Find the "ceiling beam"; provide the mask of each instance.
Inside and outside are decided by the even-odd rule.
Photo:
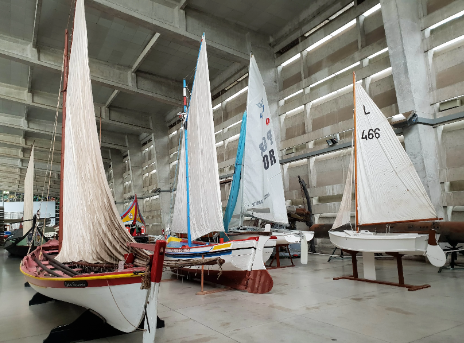
[[[120,91],[118,90],[114,90],[112,94],[110,96],[105,104],[105,107],[108,108],[115,99],[117,95],[118,95]]]
[[[198,47],[203,32],[207,32],[208,46],[209,51],[213,51],[217,55],[223,57],[228,60],[246,64],[249,62],[249,54],[246,44],[246,34],[250,30],[240,25],[227,22],[226,20],[219,20],[199,11],[185,11],[177,5],[149,0],[128,1],[126,0],[87,0],[86,5],[95,8],[122,19],[145,27],[166,36],[177,40],[182,44]],[[193,23],[187,27],[187,22]],[[214,36],[210,33],[214,31]]]
[[[182,93],[179,91],[182,87],[182,83],[164,78],[158,77],[156,82],[152,79],[132,72],[131,68],[114,65],[99,60],[89,59],[89,65],[91,73],[91,80],[104,86],[122,91],[131,94],[139,95],[150,98],[153,100],[175,106],[180,106],[182,102]],[[62,58],[62,51],[45,47],[38,49],[33,48],[29,42],[15,38],[11,36],[0,35],[0,57],[16,61],[31,66],[45,68],[61,74]],[[139,88],[137,84],[143,84],[143,88]]]
[[[98,104],[94,104],[96,121],[100,121],[100,114],[102,117],[102,123],[110,126],[124,128],[128,134],[132,134],[151,133],[152,131],[150,124],[150,120],[149,116],[143,113],[117,108],[105,109],[105,105]],[[39,108],[55,112],[56,110],[56,95],[44,92],[28,92],[26,88],[15,86],[8,84],[0,83],[0,98],[18,103],[31,107]],[[53,122],[49,121],[50,125],[53,125]],[[61,107],[58,111],[61,112]]]
[[[34,19],[32,39],[32,47],[35,48],[37,47],[38,27],[39,28],[40,19],[42,7],[42,0],[36,0],[36,7],[35,12]]]
[[[160,35],[159,33],[156,33],[150,40],[144,49],[141,53],[132,67],[131,71],[134,73],[135,72],[136,72],[151,50],[154,46],[158,39]]]

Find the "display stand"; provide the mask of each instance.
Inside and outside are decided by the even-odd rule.
[[[398,277],[399,281],[398,283],[382,281],[375,280],[375,265],[371,262],[375,263],[374,254],[371,252],[372,256],[364,254],[364,258],[368,260],[368,262],[364,261],[365,265],[364,273],[366,277],[370,277],[374,277],[374,279],[364,278],[359,278],[358,274],[357,265],[357,258],[356,256],[358,252],[356,251],[347,250],[343,249],[343,251],[350,255],[352,259],[353,275],[351,276],[345,276],[333,278],[334,280],[347,279],[349,280],[367,282],[393,286],[406,288],[410,291],[414,291],[430,287],[431,286],[427,284],[423,285],[410,285],[404,283],[403,267],[402,262],[402,254],[395,252],[386,252],[386,254],[394,257],[397,261]],[[368,275],[366,276],[366,271]],[[371,269],[374,268],[374,271]]]
[[[275,269],[282,268],[293,267],[295,266],[289,249],[289,244],[277,244],[276,247],[276,252],[269,265],[267,269]],[[287,250],[291,263],[291,265],[287,266],[281,266],[280,263],[280,247],[285,247],[283,248]],[[272,267],[272,263],[274,262],[275,259],[276,261],[277,266],[276,267]]]
[[[345,256],[343,254],[343,250],[340,249],[340,255],[335,255],[336,251],[340,248],[337,247],[336,246],[329,257],[328,261],[326,262],[329,262],[334,259],[343,259],[341,260],[345,259]]]
[[[109,337],[126,334],[126,333],[116,329],[107,323],[99,316],[90,310],[87,310],[73,322],[69,324],[56,327],[57,328],[52,329],[48,337],[42,342],[47,343],[70,343],[88,341]],[[157,329],[165,327],[164,321],[157,317]],[[143,329],[144,320],[140,325],[137,329]]]
[[[452,245],[451,247],[443,249],[443,250],[448,258],[449,253],[451,256],[451,258],[449,266],[443,266],[439,268],[438,273],[440,273],[444,269],[452,270],[459,269],[464,269],[464,263],[456,262],[458,252],[460,252],[464,251],[464,247],[455,245]]]

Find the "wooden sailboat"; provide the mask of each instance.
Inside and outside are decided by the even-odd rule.
[[[175,270],[182,274],[199,274],[203,261],[216,260],[220,263],[208,265],[208,272],[203,276],[213,282],[254,293],[265,293],[271,291],[273,284],[272,278],[263,264],[270,256],[276,243],[275,236],[254,236],[240,240],[234,240],[221,244],[207,244],[193,240],[212,232],[224,232],[222,213],[213,119],[205,38],[203,34],[196,68],[192,93],[183,126],[183,138],[178,165],[179,170],[173,219],[170,229],[170,233],[187,234],[188,240],[169,236],[166,251],[166,262],[176,266]]]
[[[224,224],[226,231],[238,233],[243,237],[256,234],[263,229],[244,226],[244,216],[259,219],[267,223],[283,227],[279,229],[275,227],[270,229],[271,234],[277,237],[277,244],[301,243],[302,249],[301,254],[303,263],[307,263],[307,257],[308,251],[307,242],[314,238],[314,233],[310,231],[289,230],[284,228],[288,223],[287,211],[285,203],[284,190],[278,153],[264,84],[254,56],[250,56],[247,110],[243,116],[234,174],[224,219]]]
[[[32,231],[34,230],[36,223],[36,218],[33,213],[33,193],[34,171],[34,146],[32,146],[28,166],[25,177],[24,186],[24,203],[23,222],[22,229],[17,229],[22,231],[19,236],[13,235],[6,240],[4,247],[9,253],[16,256],[23,257],[27,255],[29,251],[35,250],[37,246],[36,237],[33,237]],[[38,228],[37,229],[42,237],[44,232]],[[45,237],[42,238],[47,241]]]
[[[152,246],[135,243],[123,225],[106,181],[97,132],[95,128],[95,119],[87,51],[87,33],[83,0],[76,0],[71,55],[68,59],[68,39],[66,30],[63,89],[66,91],[63,103],[63,145],[61,202],[62,208],[60,219],[60,242],[53,240],[46,243],[25,257],[22,261],[20,269],[26,280],[36,291],[51,298],[68,302],[85,307],[99,314],[109,324],[120,331],[129,332],[136,330],[144,318],[149,321],[156,317],[156,308],[159,282],[161,277],[165,243],[163,240]],[[152,328],[151,332],[146,331],[144,336],[151,337],[155,333],[156,321],[144,326]],[[150,255],[144,248],[155,252]],[[141,290],[142,278],[145,282]]]
[[[374,253],[389,253],[395,256],[408,255],[426,255],[433,266],[442,266],[446,261],[445,255],[436,242],[435,231],[431,230],[429,234],[411,233],[379,233],[365,228],[380,225],[438,219],[433,205],[425,190],[413,165],[388,121],[360,84],[356,84],[353,73],[354,111],[354,145],[342,200],[339,211],[329,234],[331,241],[334,245],[355,255],[356,252],[363,252],[366,279],[375,279]],[[354,230],[332,231],[350,221],[353,176],[355,188],[355,206],[356,220]]]
[[[121,219],[123,223],[129,231],[133,237],[139,237],[145,234],[146,229],[145,226],[145,221],[141,212],[138,204],[137,195],[135,195],[133,202],[129,206],[124,212],[121,216]]]

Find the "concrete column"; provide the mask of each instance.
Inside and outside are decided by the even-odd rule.
[[[156,160],[156,164],[158,180],[158,186],[162,191],[160,194],[160,201],[163,229],[169,224],[170,207],[171,197],[171,192],[163,192],[171,189],[169,173],[170,172],[169,163],[169,139],[168,128],[164,119],[160,116],[152,115],[152,122],[154,141],[154,145]],[[156,232],[152,234],[161,234],[161,232]]]
[[[429,79],[426,57],[422,47],[422,35],[419,15],[421,8],[420,0],[380,0],[389,53],[399,109],[400,114],[414,109],[419,117],[433,118],[434,114],[433,108],[430,104]],[[431,127],[423,125],[415,125],[404,130],[405,144],[406,150],[414,165],[435,207],[439,217],[444,217],[442,196],[439,178],[438,144],[435,130]]]
[[[141,143],[138,137],[134,135],[126,135],[126,140],[128,148],[130,163],[131,173],[132,191],[140,197],[143,193],[143,172],[142,174],[143,157],[141,147]]]
[[[123,161],[123,157],[121,151],[116,149],[110,149],[110,155],[113,173],[113,182],[114,200],[115,200],[117,209],[121,214],[124,210],[124,203],[123,205],[124,197],[124,182],[123,175],[125,171],[125,165]]]

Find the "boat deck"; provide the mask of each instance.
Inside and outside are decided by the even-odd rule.
[[[297,267],[269,270],[274,280],[274,288],[270,293],[262,295],[250,294],[238,291],[230,291],[207,295],[194,295],[200,288],[200,283],[176,280],[161,283],[159,298],[159,316],[166,322],[166,327],[157,330],[156,343],[179,342],[231,343],[236,342],[367,342],[375,343],[400,342],[429,343],[434,342],[461,342],[464,335],[464,305],[459,301],[462,297],[464,270],[445,270],[439,273],[437,268],[423,262],[404,260],[405,277],[408,282],[420,284],[427,283],[433,287],[415,292],[381,285],[359,283],[347,280],[333,281],[333,277],[351,272],[351,263],[349,259],[327,262],[327,256],[310,255],[308,265],[302,265],[296,260]],[[54,302],[28,307],[27,303],[34,294],[33,288],[23,288],[24,278],[19,269],[20,258],[9,258],[7,252],[0,249],[0,302],[4,310],[0,316],[0,342],[17,343],[40,343],[52,328],[72,322],[83,312],[83,308],[61,302]],[[396,278],[396,261],[383,259],[376,261],[378,279],[391,280]],[[103,343],[142,342],[142,332],[93,341]],[[163,280],[172,277],[170,273],[164,273]],[[458,257],[463,262],[463,255]],[[206,285],[205,290],[212,289]]]

